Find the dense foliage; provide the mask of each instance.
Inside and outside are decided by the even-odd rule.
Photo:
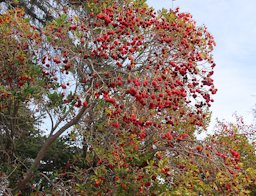
[[[221,194],[230,195],[239,194],[246,195],[255,192],[256,175],[255,162],[255,138],[251,127],[246,127],[240,118],[236,124],[219,123],[216,133],[201,141],[196,138],[197,134],[206,130],[210,117],[209,107],[213,101],[212,95],[217,92],[212,79],[214,64],[212,53],[215,43],[213,37],[204,26],[199,28],[189,13],[180,13],[179,9],[155,11],[142,0],[114,0],[109,1],[91,0],[66,5],[64,0],[56,7],[58,14],[52,13],[50,8],[34,0],[40,9],[48,14],[45,20],[39,17],[44,16],[40,11],[32,12],[24,1],[14,1],[0,17],[0,53],[1,57],[0,72],[0,132],[1,136],[0,155],[1,164],[0,169],[1,189],[7,193],[37,194],[41,193],[83,195],[178,195]]]

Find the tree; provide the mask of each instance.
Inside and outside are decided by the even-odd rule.
[[[197,141],[195,133],[204,130],[209,120],[209,107],[213,101],[212,95],[216,93],[212,77],[215,64],[211,54],[215,43],[213,38],[205,27],[197,27],[190,14],[180,13],[178,9],[169,11],[164,9],[158,13],[152,8],[148,7],[144,0],[117,0],[111,1],[89,0],[77,7],[60,7],[61,14],[41,27],[30,25],[24,18],[25,12],[18,8],[12,10],[1,16],[2,24],[8,27],[8,34],[12,42],[25,43],[26,50],[18,48],[28,60],[19,60],[15,67],[33,75],[25,78],[19,70],[12,76],[8,70],[3,73],[4,79],[1,85],[3,97],[0,102],[6,107],[6,96],[10,96],[28,109],[34,106],[34,117],[46,115],[51,123],[49,132],[31,165],[19,182],[15,184],[16,190],[25,193],[35,177],[40,166],[52,146],[64,132],[69,132],[71,141],[81,137],[80,149],[75,157],[64,160],[60,167],[54,167],[44,176],[52,185],[45,191],[58,192],[55,186],[62,187],[61,191],[68,191],[73,194],[135,194],[139,193],[144,195],[161,193],[188,194],[211,193],[215,191],[222,193],[238,193],[234,187],[224,191],[223,184],[216,183],[216,179],[222,177],[228,179],[235,176],[231,173],[239,160],[230,153],[228,147],[217,145],[210,140],[203,142]],[[236,160],[227,166],[217,153],[221,150],[226,155]],[[52,173],[57,173],[52,182],[49,177]],[[2,42],[6,48],[12,48],[8,43]],[[9,62],[7,57],[2,59],[4,63]],[[6,68],[1,65],[1,70]]]
[[[1,155],[5,154],[4,157],[1,157],[3,162],[8,162],[7,157],[11,162],[13,159],[14,151],[16,150],[15,141],[31,131],[34,127],[35,123],[35,118],[32,114],[30,109],[27,107],[26,102],[31,95],[31,94],[39,92],[32,86],[37,82],[32,78],[37,77],[37,67],[33,64],[28,51],[28,37],[32,35],[29,31],[30,25],[19,18],[24,14],[18,8],[15,12],[11,11],[0,17],[1,28],[0,31],[1,39],[0,43],[1,51],[1,57],[0,78],[1,76],[0,85],[0,115],[1,151]]]
[[[256,159],[255,152],[256,148],[255,143],[255,128],[251,125],[249,126],[245,124],[243,118],[235,115],[236,119],[235,123],[218,122],[216,126],[216,130],[214,135],[208,137],[207,140],[212,140],[216,145],[220,145],[226,147],[228,146],[229,152],[236,160],[236,164],[234,170],[236,178],[224,182],[222,178],[220,183],[226,183],[227,190],[231,188],[231,186],[240,191],[245,188],[251,191],[251,195],[255,194],[256,190],[255,187],[256,183],[255,181],[256,173],[255,167]],[[232,160],[227,156],[220,152],[218,152],[218,156],[222,157],[224,160],[226,165],[229,165]],[[241,170],[248,177],[244,178],[241,175]],[[242,181],[246,181],[246,187]]]

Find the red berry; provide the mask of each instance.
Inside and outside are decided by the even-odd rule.
[[[88,104],[85,100],[83,103],[83,107],[87,107],[88,105]]]

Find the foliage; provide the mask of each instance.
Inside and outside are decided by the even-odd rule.
[[[23,134],[19,138],[13,127],[22,127],[14,120],[4,124],[3,133],[13,133],[9,140],[16,145],[12,150],[13,158],[11,169],[0,169],[10,177],[12,173],[17,172],[16,179],[8,178],[12,182],[11,191],[24,193],[39,192],[56,194],[67,193],[74,195],[175,195],[221,194],[230,195],[240,193],[246,195],[255,189],[255,146],[251,145],[248,134],[240,135],[239,129],[244,130],[239,124],[229,127],[223,126],[212,136],[203,141],[197,140],[196,133],[206,130],[210,117],[209,107],[213,101],[212,96],[217,92],[212,79],[214,64],[212,53],[215,43],[212,35],[208,32],[206,27],[197,27],[189,13],[181,13],[178,9],[169,11],[164,9],[158,12],[148,6],[144,0],[115,0],[111,1],[89,0],[76,7],[59,7],[60,15],[53,20],[47,22],[44,27],[32,26],[25,17],[25,12],[19,8],[9,11],[1,16],[1,54],[1,63],[0,103],[2,116],[8,116],[22,123],[26,117],[32,122],[21,129]],[[43,136],[38,127],[48,128],[47,136]],[[18,156],[24,167],[14,167]],[[65,139],[59,137],[64,133],[69,132]],[[28,158],[32,159],[31,163],[26,162]],[[229,137],[230,129],[234,135]]]

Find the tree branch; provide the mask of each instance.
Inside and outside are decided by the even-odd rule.
[[[49,136],[40,150],[37,155],[32,165],[24,176],[24,177],[19,183],[16,189],[23,191],[24,191],[29,183],[33,177],[34,176],[34,172],[38,169],[40,165],[40,161],[44,158],[51,144],[56,141],[59,136],[72,126],[78,123],[78,122],[82,117],[88,108],[84,108],[84,106],[75,117],[70,121],[62,127],[53,135]]]

